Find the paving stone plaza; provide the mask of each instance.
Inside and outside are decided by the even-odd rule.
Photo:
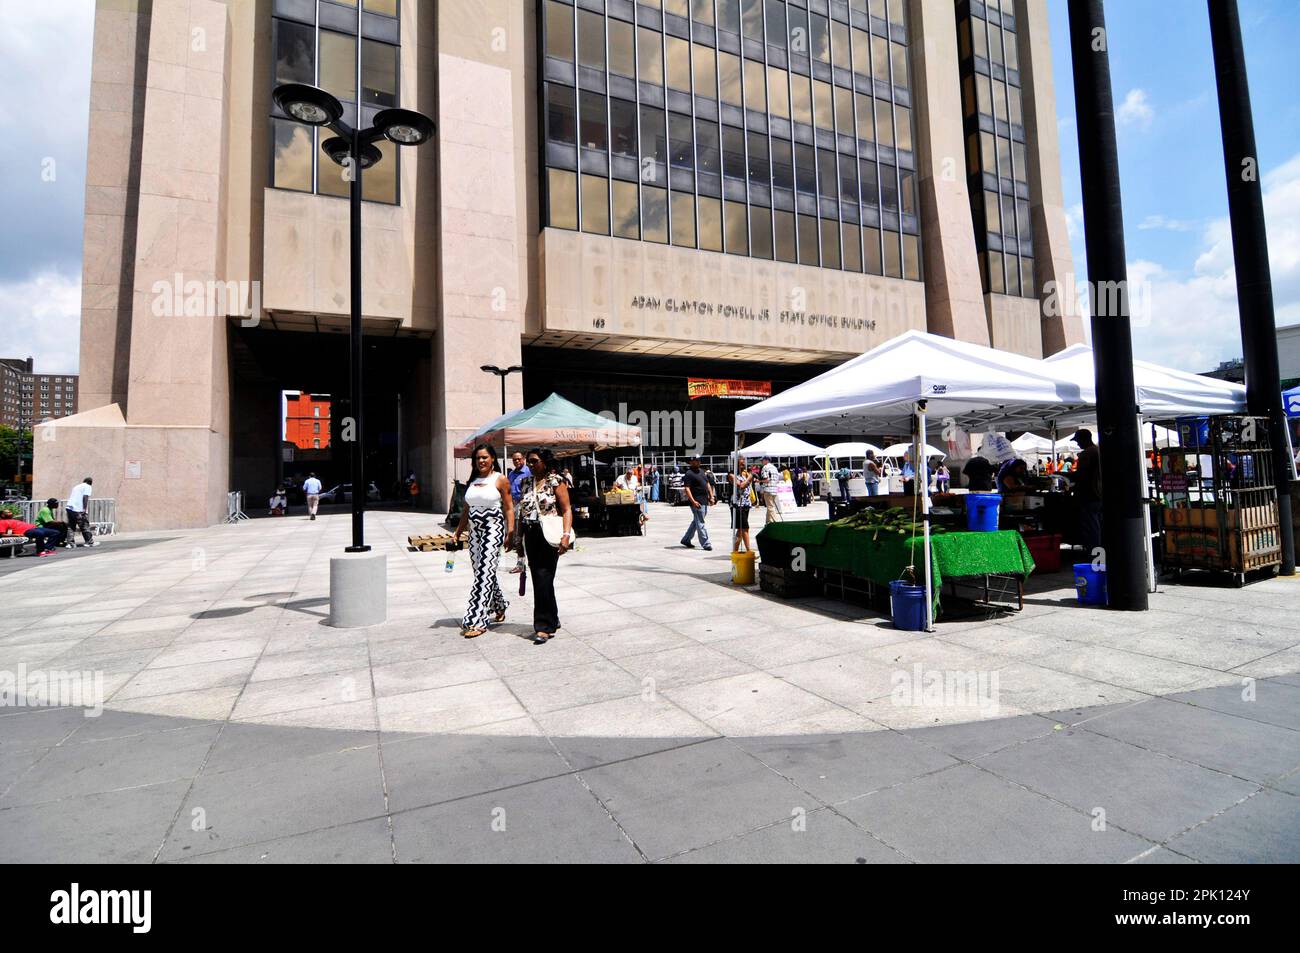
[[[367,514],[367,540],[388,556],[388,622],[363,630],[328,626],[329,561],[349,540],[347,514],[255,520],[241,525],[110,537],[97,549],[5,562],[0,578],[0,672],[27,677],[89,671],[102,679],[103,712],[23,698],[0,709],[0,842],[7,860],[90,862],[928,862],[981,861],[1178,863],[1300,860],[1300,618],[1293,609],[1299,581],[1281,578],[1236,589],[1163,584],[1148,613],[1115,613],[1076,606],[1069,573],[1030,578],[1023,611],[943,622],[931,634],[902,632],[876,612],[830,598],[781,599],[731,584],[725,511],[712,512],[713,552],[678,547],[686,511],[655,504],[646,537],[586,539],[560,562],[556,588],[563,628],[549,645],[532,645],[531,598],[514,595],[518,577],[501,572],[511,605],[506,622],[474,641],[459,635],[470,575],[466,556],[447,574],[443,553],[407,552],[406,536],[439,528],[431,515],[387,510]]]

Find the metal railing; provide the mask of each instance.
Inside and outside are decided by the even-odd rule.
[[[227,493],[227,514],[222,522],[226,524],[231,524],[251,519],[243,510],[243,495],[242,491],[233,491]]]
[[[98,536],[111,535],[116,532],[116,499],[97,499],[93,498],[87,501],[87,521],[93,533]],[[0,509],[11,509],[22,522],[35,523],[36,515],[44,505],[44,501],[34,500],[27,500],[0,504]],[[59,503],[55,508],[53,514],[56,521],[66,522],[66,511],[63,503]]]

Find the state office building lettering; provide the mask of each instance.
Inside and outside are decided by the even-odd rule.
[[[774,313],[768,308],[752,308],[747,306],[712,302],[696,299],[659,298],[654,296],[636,295],[631,298],[630,307],[635,310],[677,314],[694,314],[727,318],[760,323],[771,323],[774,319]],[[775,312],[776,323],[787,325],[820,326],[850,330],[875,330],[877,322],[873,319],[787,309]]]

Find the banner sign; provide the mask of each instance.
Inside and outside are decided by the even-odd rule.
[[[689,378],[688,383],[688,395],[691,400],[703,397],[717,397],[739,399],[755,399],[771,397],[771,381],[754,381],[719,379],[703,379]]]

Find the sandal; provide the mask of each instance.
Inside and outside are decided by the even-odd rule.
[[[481,629],[466,629],[461,631],[464,638],[469,639],[475,638],[484,634],[485,630]]]
[[[544,645],[551,639],[554,637],[554,633],[546,633],[536,632],[532,641],[534,645]]]
[[[494,618],[495,622],[499,623],[503,623],[506,618],[506,611],[502,610],[496,614]]]

